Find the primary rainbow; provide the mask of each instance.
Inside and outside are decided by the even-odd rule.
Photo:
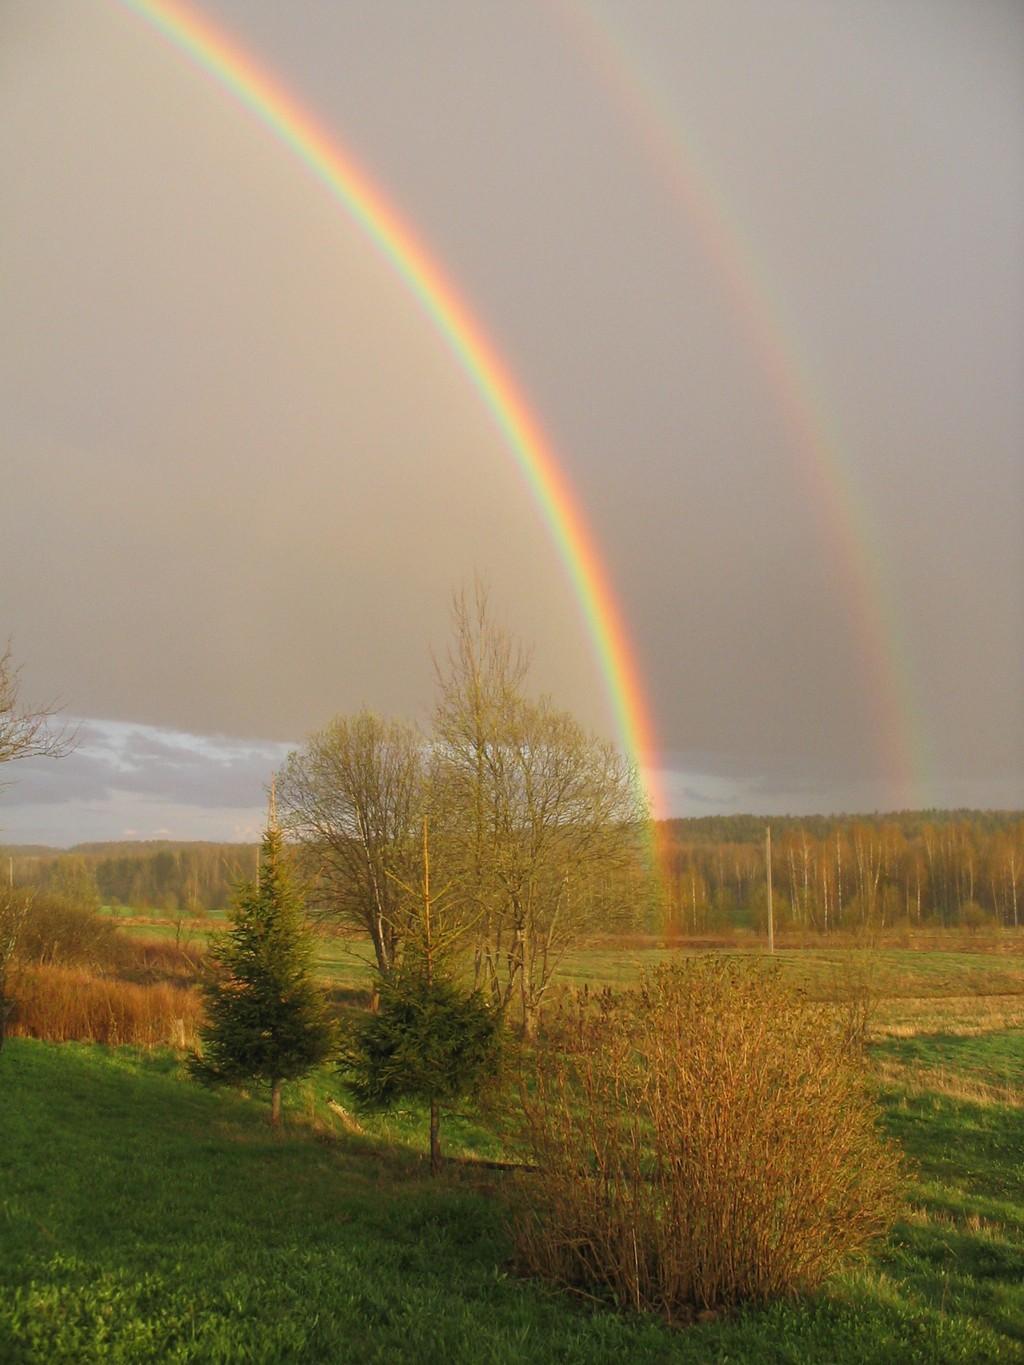
[[[238,42],[180,0],[120,0],[123,5],[151,25],[245,105],[300,160],[354,218],[420,302],[489,409],[521,469],[547,523],[578,598],[605,683],[622,743],[643,774],[653,815],[667,813],[657,771],[657,749],[650,710],[620,608],[586,520],[551,443],[508,368],[436,260],[335,135],[329,133]]]

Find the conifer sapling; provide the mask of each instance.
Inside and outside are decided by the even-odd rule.
[[[387,1108],[402,1099],[420,1099],[429,1103],[431,1174],[441,1170],[440,1117],[442,1107],[454,1105],[497,1074],[501,1053],[501,1017],[478,991],[468,991],[455,980],[452,956],[465,927],[457,916],[446,924],[437,917],[448,891],[436,894],[431,891],[428,826],[425,818],[423,834],[423,880],[418,890],[401,883],[414,908],[404,958],[397,972],[380,981],[380,1010],[362,1017],[350,1030],[340,1052],[340,1070],[359,1100],[367,1105]]]
[[[208,1024],[202,1031],[202,1052],[192,1057],[189,1068],[195,1077],[207,1084],[253,1082],[270,1085],[272,1125],[279,1126],[282,1082],[303,1077],[333,1052],[337,1033],[324,996],[313,978],[313,945],[305,924],[303,902],[289,871],[271,803],[271,817],[262,839],[261,862],[257,881],[238,885],[228,931],[214,939],[210,954],[212,973],[204,988]]]

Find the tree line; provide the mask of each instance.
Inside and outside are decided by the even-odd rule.
[[[11,861],[2,869],[19,886],[55,893],[86,905],[109,905],[163,911],[197,917],[223,910],[230,904],[234,889],[240,878],[254,874],[257,845],[204,843],[123,843],[114,845],[78,846],[65,852],[5,850],[0,856]]]
[[[904,924],[925,927],[1019,926],[1024,918],[1024,818],[1018,812],[905,812],[890,816],[772,817],[774,913],[778,927],[820,932]],[[732,816],[658,821],[653,833],[663,852],[666,874],[660,891],[649,875],[650,856],[642,830],[615,867],[604,867],[600,877],[577,878],[572,924],[590,933],[707,934],[762,927],[766,910],[764,850],[765,816]],[[0,852],[16,885],[53,893],[85,906],[116,905],[197,917],[227,909],[239,879],[254,875],[258,845],[202,843],[124,843],[60,850],[7,848]],[[369,877],[369,863],[358,873],[359,842],[342,839],[314,879],[322,895],[344,875],[347,861],[356,880]],[[481,970],[487,970],[487,938],[480,935]],[[376,741],[387,747],[388,722],[381,722]],[[490,960],[501,951],[501,936],[496,934]],[[318,742],[329,743],[330,726]]]
[[[777,927],[819,932],[903,926],[938,928],[1019,927],[1024,917],[1024,817],[1019,813],[925,813],[861,818],[764,819],[742,818],[752,838],[709,839],[705,822],[671,821],[665,830],[667,925],[679,933],[702,933],[743,925],[761,927],[766,910],[765,826],[772,824],[773,914]]]

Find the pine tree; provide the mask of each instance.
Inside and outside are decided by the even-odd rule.
[[[202,1050],[189,1064],[194,1077],[208,1084],[250,1082],[270,1085],[272,1125],[279,1125],[282,1082],[302,1077],[330,1055],[336,1044],[336,1031],[324,997],[313,979],[312,943],[305,926],[303,904],[286,866],[282,837],[272,813],[263,839],[258,881],[241,883],[236,891],[229,930],[215,939],[210,952],[213,973],[204,988],[208,1024],[202,1032]]]

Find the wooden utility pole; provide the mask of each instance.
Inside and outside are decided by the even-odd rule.
[[[766,826],[766,872],[768,949],[769,953],[774,953],[773,895],[772,888],[772,867],[771,834],[770,826]]]

